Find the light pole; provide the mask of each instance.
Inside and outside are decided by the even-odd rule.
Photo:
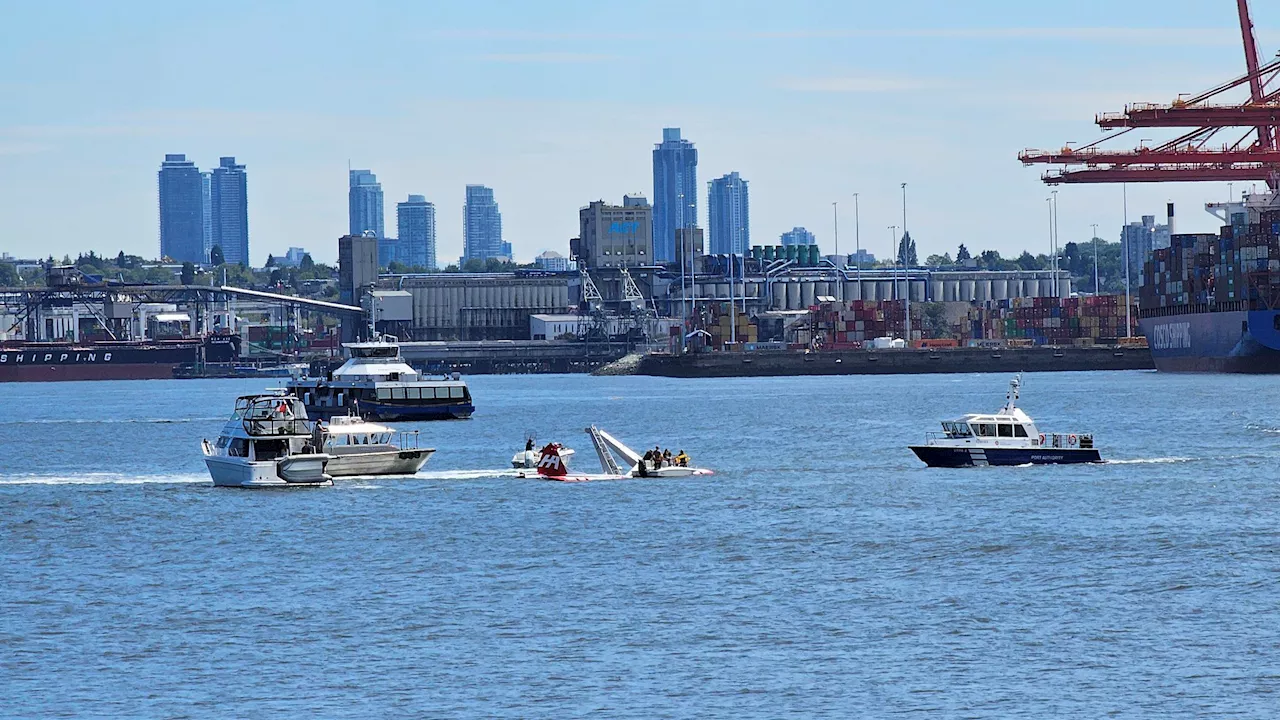
[[[1051,273],[1051,287],[1056,294],[1055,280],[1056,274],[1054,271],[1054,240],[1053,233],[1054,224],[1053,201],[1052,197],[1047,197],[1046,200],[1048,211],[1049,259],[1049,270]]]
[[[836,257],[836,281],[837,291],[836,296],[838,301],[842,299],[842,286],[840,270],[843,263],[840,262],[838,239],[838,201],[832,201],[833,213],[833,227],[834,249]]]
[[[905,240],[909,235],[907,223],[907,182],[901,183],[903,207],[903,252],[899,254],[903,264],[905,283],[905,324],[906,340],[908,347],[911,342],[910,296],[910,276],[907,263]]]
[[[1095,296],[1099,294],[1099,280],[1098,247],[1097,243],[1098,239],[1097,229],[1098,225],[1096,223],[1092,224],[1093,236],[1093,245],[1095,264]]]
[[[1057,190],[1053,190],[1051,193],[1053,200],[1053,252],[1054,263],[1053,267],[1054,271],[1053,282],[1055,297],[1061,297],[1059,278],[1059,247],[1058,218]]]
[[[681,191],[678,195],[680,206],[679,219],[681,240],[678,244],[678,258],[681,268],[682,310],[681,343],[682,353],[687,352],[688,318],[688,291],[686,287],[685,260],[689,239],[684,214],[685,208],[684,195]]]
[[[858,286],[858,299],[862,300],[861,271],[860,234],[859,203],[859,193],[853,193],[855,205],[855,259],[856,275]]]
[[[1128,237],[1127,192],[1127,183],[1122,183],[1122,202],[1124,227],[1122,233],[1122,252],[1124,256],[1125,289],[1126,307],[1126,337],[1131,337],[1131,309],[1130,286],[1130,271]]]

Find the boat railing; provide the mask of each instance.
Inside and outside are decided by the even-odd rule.
[[[1093,434],[1077,433],[1047,433],[1042,435],[1041,446],[1057,449],[1093,449]]]
[[[255,437],[290,436],[309,436],[313,433],[314,423],[308,420],[292,417],[270,418],[252,417],[242,420],[243,428],[248,435]]]
[[[420,449],[419,440],[419,431],[414,430],[410,431],[399,431],[398,447],[402,450],[416,450]]]

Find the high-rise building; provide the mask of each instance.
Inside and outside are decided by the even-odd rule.
[[[653,257],[654,247],[652,234],[653,222],[653,210],[644,197],[626,196],[622,206],[607,205],[603,200],[594,201],[580,210],[580,233],[577,245],[574,249],[577,260],[588,268],[649,266],[654,264]]]
[[[464,262],[474,259],[485,260],[502,256],[503,248],[501,215],[492,189],[482,185],[466,185],[466,201],[464,205]]]
[[[559,253],[554,251],[548,250],[535,257],[534,262],[536,267],[542,270],[557,272],[563,272],[576,269],[571,261]]]
[[[816,239],[813,233],[808,231],[803,227],[795,227],[790,231],[782,233],[780,237],[780,242],[783,246],[800,245],[816,245]]]
[[[200,170],[182,154],[166,154],[158,174],[158,188],[160,255],[181,262],[206,262],[208,258],[204,250],[204,209],[202,201],[202,183]]]
[[[209,257],[212,247],[212,213],[211,192],[212,174],[206,171],[201,173],[202,189],[202,212],[203,234],[203,253],[205,260]]]
[[[696,176],[697,152],[692,142],[682,139],[680,128],[663,128],[663,143],[655,145],[653,153],[654,196],[653,213],[653,228],[654,258],[656,262],[670,262],[676,259],[675,234],[676,228],[697,226],[697,201],[698,189]]]
[[[1170,246],[1170,233],[1168,225],[1157,225],[1153,215],[1143,215],[1140,222],[1131,222],[1122,228],[1121,240],[1128,255],[1129,265],[1129,279],[1132,287],[1136,287],[1139,280],[1142,276],[1142,267],[1154,249]]]
[[[338,239],[338,280],[339,302],[350,305],[359,305],[378,279],[378,238],[359,235],[347,235]],[[364,335],[365,329],[362,322],[350,317],[343,317],[340,336],[345,343]]]
[[[426,200],[424,196],[409,194],[407,201],[397,203],[398,250],[399,262],[412,267],[421,267],[433,270],[437,268],[436,245],[436,215],[434,205]]]
[[[210,191],[211,244],[220,247],[227,263],[248,265],[250,261],[247,207],[247,178],[244,165],[236,163],[235,157],[220,157],[218,167],[211,172]]]
[[[709,182],[708,202],[710,246],[711,254],[731,254],[744,255],[750,246],[749,219],[748,182],[741,179],[738,172],[732,172]]]
[[[385,238],[383,192],[374,172],[367,170],[349,170],[349,235],[359,236],[371,231],[375,237]]]

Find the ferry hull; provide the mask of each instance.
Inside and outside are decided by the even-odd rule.
[[[1020,465],[1098,463],[1102,462],[1099,451],[1095,449],[1040,448],[957,448],[925,445],[909,447],[919,459],[931,467],[944,467],[953,468],[983,466],[1015,466]]]
[[[1236,373],[1269,374],[1280,373],[1280,310],[1241,310],[1229,312],[1190,313],[1144,318],[1139,321],[1140,330],[1147,337],[1155,366],[1159,371],[1190,373]]]
[[[432,405],[395,405],[369,401],[361,401],[358,406],[358,411],[361,417],[375,422],[398,421],[423,421],[457,419],[467,419],[474,413],[474,406],[468,402]],[[317,406],[307,405],[306,409],[309,417],[315,419],[329,419],[336,415],[346,415],[355,408],[326,406]]]

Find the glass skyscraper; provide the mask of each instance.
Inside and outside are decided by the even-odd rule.
[[[203,240],[203,258],[208,261],[212,247],[212,217],[211,194],[211,182],[212,176],[210,172],[201,172]]]
[[[424,196],[409,194],[406,202],[397,203],[398,248],[397,253],[399,261],[410,266],[418,266],[433,270],[437,268],[436,243],[436,217],[434,205],[426,200]]]
[[[464,209],[464,262],[473,259],[485,260],[492,257],[503,257],[503,248],[501,215],[492,189],[482,185],[467,185]]]
[[[709,182],[708,202],[710,243],[710,254],[731,254],[744,255],[750,246],[749,219],[748,182],[741,179],[738,172],[732,172]]]
[[[247,210],[247,187],[245,165],[237,164],[234,157],[221,157],[217,168],[212,171],[210,181],[210,214],[212,226],[211,237],[212,245],[220,247],[227,263],[248,265],[250,261]]]
[[[208,258],[204,251],[204,224],[201,173],[194,163],[186,160],[185,154],[166,154],[158,174],[158,190],[160,245],[160,255],[181,262],[207,262]]]
[[[370,231],[378,238],[385,238],[383,190],[374,173],[367,170],[349,170],[349,235],[358,236]]]
[[[653,206],[653,229],[654,259],[658,262],[671,262],[676,259],[675,232],[677,228],[697,226],[697,202],[698,188],[696,176],[697,152],[692,142],[682,139],[680,128],[663,128],[663,143],[655,145],[653,152],[654,191]]]
[[[784,246],[790,246],[794,245],[801,246],[816,245],[816,240],[814,234],[808,231],[803,227],[798,226],[787,232],[782,233],[780,237],[780,243]]]

